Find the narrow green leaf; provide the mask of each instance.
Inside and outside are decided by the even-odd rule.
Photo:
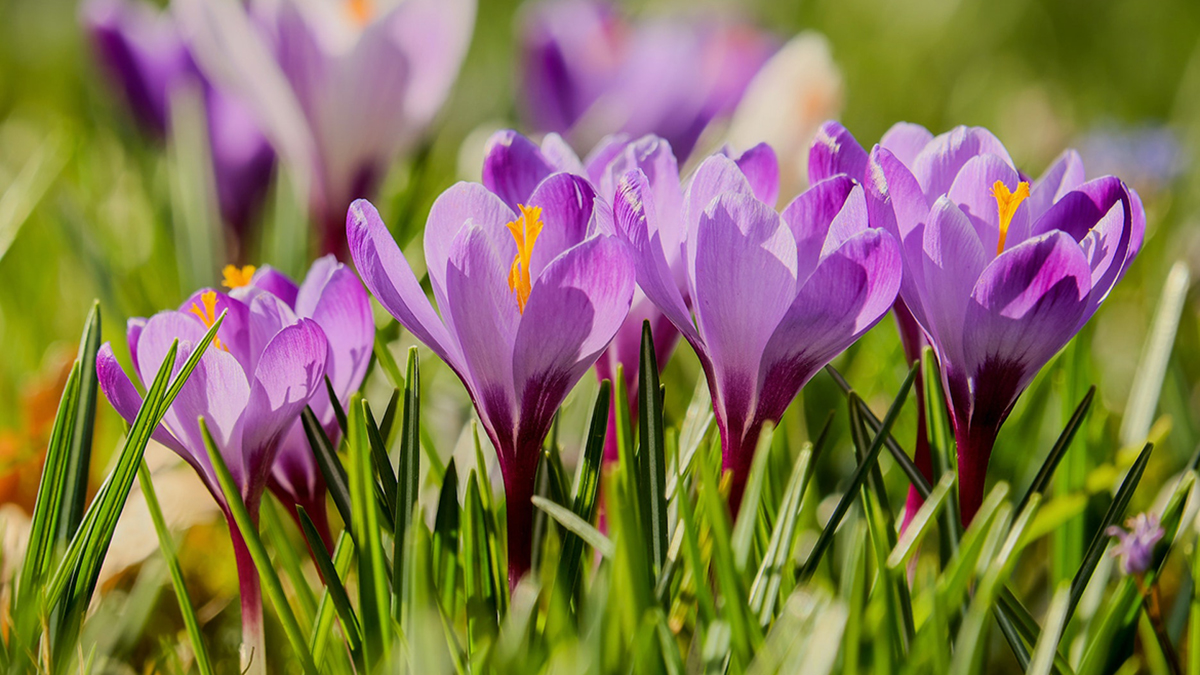
[[[242,536],[263,581],[263,587],[274,608],[286,635],[293,647],[304,671],[310,675],[315,675],[317,671],[300,627],[290,606],[280,580],[258,534],[257,529],[221,453],[212,437],[204,417],[199,417],[199,423],[205,442],[207,453],[214,470],[215,476],[237,527]]]
[[[339,619],[344,636],[355,663],[361,667],[362,663],[362,633],[357,616],[354,611],[335,562],[327,553],[322,539],[306,510],[301,506],[296,506],[302,531],[312,552],[313,559],[324,583],[329,599]],[[314,625],[320,625],[320,613]],[[340,541],[338,548],[343,548]],[[335,557],[339,552],[335,549]]]
[[[1073,579],[1071,585],[1070,600],[1067,613],[1067,622],[1072,617],[1085,588],[1106,548],[1110,537],[1106,532],[1109,527],[1119,523],[1143,474],[1154,445],[1148,443],[1133,463],[1096,531],[1084,557],[1083,563]]]
[[[1035,478],[1017,506],[1017,512],[1021,511],[1028,502],[1032,494],[1043,494],[1048,490],[1050,482],[1059,463],[1064,456],[1077,432],[1082,425],[1090,408],[1096,390],[1095,386],[1091,386],[1079,404],[1063,429]]]
[[[65,462],[64,492],[55,540],[59,545],[65,545],[78,529],[87,497],[87,491],[98,390],[98,376],[96,368],[96,357],[101,344],[101,316],[99,303],[95,302],[89,314],[79,348],[77,359],[80,374],[78,394],[78,401],[75,406],[76,417]]]
[[[164,519],[148,468],[143,460],[139,467],[139,479],[142,491],[157,534],[161,552],[169,570],[178,605],[188,634],[197,668],[202,675],[213,675],[214,667],[206,647],[194,607],[189,597],[173,539]]]
[[[592,526],[570,510],[545,498],[534,495],[531,502],[573,534],[579,537],[586,543],[594,548],[605,557],[610,558],[615,557],[615,547],[611,541]]]
[[[376,423],[368,403],[364,399],[365,419],[365,424],[372,463],[377,480],[375,484],[375,492],[379,502],[378,508],[382,523],[389,532],[394,530],[395,503],[397,490],[396,477],[389,458],[383,436]]]
[[[1031,663],[1026,675],[1049,675],[1053,666],[1058,645],[1067,621],[1067,612],[1069,604],[1070,592],[1069,584],[1061,584],[1053,595],[1047,615],[1047,625],[1036,645]]]
[[[735,560],[739,568],[745,570],[749,560],[760,513],[766,506],[762,504],[764,486],[775,430],[774,425],[768,421],[764,424],[759,436],[738,514],[734,526],[732,538]]]
[[[343,436],[347,434],[347,415],[338,397],[328,374],[324,375],[324,382],[327,394],[337,422]]]
[[[383,369],[394,389],[400,389],[404,387],[404,379],[399,369],[398,364],[388,348],[384,336],[384,330],[378,330],[376,333],[373,351],[377,361]]]
[[[906,566],[928,532],[944,505],[949,492],[957,482],[953,473],[946,473],[934,488],[901,535],[896,546],[887,558],[887,566],[895,571]]]
[[[281,513],[284,508],[279,502],[264,495],[264,499],[260,505],[259,520],[260,537],[274,552],[274,561],[277,568],[283,572],[290,583],[298,622],[303,626],[309,626],[315,618],[317,600],[301,567],[302,559],[289,535],[289,530],[285,530]]]
[[[395,510],[392,519],[394,523],[393,554],[393,580],[392,615],[397,622],[403,621],[404,614],[404,569],[405,547],[409,541],[409,530],[414,516],[419,489],[420,457],[420,376],[417,350],[413,346],[408,353],[403,399],[403,410],[396,491]]]
[[[315,663],[320,665],[324,663],[325,652],[336,615],[336,609],[330,590],[326,588],[318,605],[317,618],[312,628],[309,639],[309,646]],[[353,559],[353,541],[347,529],[343,530],[339,535],[332,558],[336,578],[340,580],[349,572],[351,563]],[[343,627],[343,635],[346,635],[347,628]]]
[[[306,407],[301,416],[304,429],[318,467],[326,483],[329,494],[344,523],[351,523],[352,515],[348,481],[345,469],[323,427],[310,407]]]
[[[810,578],[815,571],[820,559],[830,544],[838,526],[851,505],[858,497],[858,492],[868,476],[877,459],[887,437],[904,403],[911,388],[917,372],[916,365],[909,372],[901,387],[899,392],[885,416],[880,428],[865,455],[852,477],[850,484],[819,536],[818,540],[800,573],[802,579]]]
[[[358,555],[359,611],[361,627],[363,631],[364,661],[369,670],[383,664],[389,642],[385,635],[386,620],[389,615],[387,598],[388,588],[388,571],[384,564],[378,503],[375,497],[371,453],[367,436],[366,402],[356,394],[349,406],[347,445],[348,451],[348,473],[352,511],[351,527]]]
[[[572,512],[587,524],[593,522],[596,514],[603,461],[603,456],[611,398],[611,381],[605,380],[600,384],[593,410],[586,443],[580,462],[581,467],[574,493]],[[575,596],[582,570],[581,561],[585,541],[569,531],[563,540],[558,575],[565,583],[565,587]]]
[[[455,461],[453,457],[448,464],[446,475],[441,487],[435,519],[432,546],[432,556],[434,567],[434,580],[442,594],[440,599],[442,608],[452,612],[457,583],[460,531],[460,512],[458,500],[458,488],[459,484]]]
[[[638,397],[639,401],[639,446],[638,457],[640,469],[641,509],[642,524],[651,555],[652,575],[657,576],[665,563],[669,541],[666,487],[666,455],[664,434],[663,399],[660,389],[658,367],[650,324],[647,319],[643,323],[642,332]]]
[[[757,616],[760,626],[768,627],[774,617],[785,565],[790,558],[793,547],[797,522],[803,506],[803,497],[812,474],[812,446],[802,448],[796,460],[779,510],[780,515],[772,531],[768,546],[750,588],[749,603],[750,611]]]

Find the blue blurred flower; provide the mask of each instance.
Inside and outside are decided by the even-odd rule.
[[[1152,513],[1143,513],[1126,521],[1126,530],[1114,525],[1105,530],[1107,535],[1119,538],[1118,544],[1110,552],[1118,561],[1121,571],[1125,574],[1142,574],[1149,568],[1156,543],[1163,538],[1164,532],[1160,524],[1158,516]]]

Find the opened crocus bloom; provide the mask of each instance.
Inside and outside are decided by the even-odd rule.
[[[253,518],[257,518],[258,508],[283,436],[316,392],[321,392],[329,348],[324,332],[313,319],[299,318],[286,303],[271,293],[254,293],[242,300],[208,288],[196,293],[176,311],[163,311],[148,319],[131,319],[126,334],[135,372],[146,387],[152,382],[174,340],[180,340],[175,369],[181,367],[209,328],[223,312],[227,314],[214,339],[152,437],[176,452],[194,468],[224,511],[229,522],[238,569],[246,644],[261,660],[262,636],[261,598],[258,573],[229,510],[211,465],[198,421],[202,416]],[[132,425],[143,399],[115,358],[110,342],[104,344],[96,357],[99,386],[118,413]]]
[[[999,430],[1019,396],[1036,374],[1084,325],[1126,271],[1141,247],[1146,220],[1138,193],[1111,175],[1085,182],[1084,168],[1076,152],[1067,151],[1037,180],[1031,182],[1015,168],[1004,146],[986,129],[960,127],[937,137],[917,125],[899,124],[866,156],[847,134],[827,145],[842,152],[823,153],[831,165],[842,168],[865,165],[872,222],[900,239],[905,271],[901,297],[937,353],[951,410],[957,444],[960,498],[964,522],[969,522],[982,500],[986,468]]]
[[[488,143],[483,166],[483,184],[514,209],[528,201],[538,185],[553,173],[564,172],[587,178],[602,204],[594,213],[607,231],[611,231],[611,206],[620,177],[633,167],[642,169],[659,198],[666,228],[673,233],[674,242],[682,238],[678,208],[682,201],[682,192],[676,160],[669,145],[661,138],[650,136],[632,142],[622,136],[610,137],[601,142],[583,162],[557,134],[548,134],[540,146],[514,131],[498,131]],[[632,418],[636,419],[640,349],[643,321],[650,321],[659,367],[666,362],[678,341],[679,332],[640,290],[636,290],[630,311],[610,345],[596,363],[597,378],[616,381],[619,365],[623,370],[629,399],[627,403],[633,410]],[[608,431],[605,444],[605,460],[610,462],[618,460],[618,443],[616,431],[616,406],[610,406]],[[683,273],[677,246],[671,264]]]
[[[298,286],[284,274],[269,267],[226,267],[224,284],[231,296],[249,304],[258,293],[270,293],[282,301],[298,318],[311,319],[322,329],[328,344],[325,372],[341,406],[346,407],[352,394],[359,389],[366,374],[374,342],[374,324],[368,295],[356,275],[332,256],[325,256],[313,264],[302,284]],[[329,550],[333,542],[327,518],[325,481],[320,471],[301,421],[297,419],[282,436],[267,485],[296,518],[296,506],[304,507]],[[320,386],[308,404],[328,436],[336,446],[342,436],[326,386]]]
[[[756,72],[777,47],[774,40],[746,25],[713,19],[702,21],[649,21],[630,25],[609,3],[588,0],[561,0],[538,3],[526,14],[521,33],[523,113],[536,129],[565,134],[574,142],[588,147],[610,133],[656,134],[668,140],[678,156],[686,158],[710,122],[730,115]]]
[[[178,5],[199,61],[213,77],[242,93],[262,122],[267,135],[300,183],[300,194],[308,194],[311,218],[323,228],[325,252],[344,253],[344,215],[352,199],[372,196],[396,156],[419,140],[447,97],[465,53],[474,22],[475,0],[352,0],[345,2],[303,2],[296,0],[253,4],[253,17],[236,0],[185,0]]]
[[[672,241],[672,233],[661,226],[664,214],[644,173],[637,169],[622,176],[613,215],[618,229],[635,250],[639,285],[692,345],[705,369],[722,442],[724,467],[733,473],[731,507],[737,509],[763,423],[777,422],[800,388],[821,368],[877,322],[892,304],[900,284],[901,266],[898,244],[889,233],[868,227],[864,189],[844,174],[822,181],[798,197],[780,214],[762,200],[778,193],[778,175],[770,149],[761,148],[738,163],[723,155],[712,155],[700,165],[683,195],[681,216],[684,232],[683,241]],[[669,263],[676,246],[684,263],[682,275],[674,274]]]
[[[468,390],[484,428],[498,454],[507,498],[509,580],[514,584],[531,567],[532,494],[541,445],[556,412],[570,390],[606,347],[629,312],[635,284],[632,258],[624,245],[592,218],[598,201],[588,181],[562,172],[545,179],[516,211],[482,185],[461,182],[443,193],[432,206],[425,229],[425,262],[441,318],[430,304],[409,265],[372,205],[362,200],[353,203],[346,224],[351,255],[365,283],[386,310],[457,372]]]
[[[257,215],[270,183],[275,155],[246,103],[228,90],[216,86],[200,72],[173,18],[143,0],[89,0],[84,4],[82,19],[90,35],[97,55],[114,80],[140,124],[156,137],[163,137],[169,129],[171,100],[184,86],[194,86],[202,96],[218,203],[223,220],[236,236],[242,237]]]

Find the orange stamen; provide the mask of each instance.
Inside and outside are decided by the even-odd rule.
[[[240,268],[234,265],[226,265],[223,270],[223,278],[222,285],[227,288],[233,289],[249,285],[256,270],[256,267],[252,265],[247,265]]]
[[[204,306],[203,309],[194,302],[189,311],[194,315],[200,319],[206,328],[211,328],[216,320],[216,292],[211,290],[201,294],[201,300]],[[228,351],[217,336],[214,336],[213,345],[222,350]]]
[[[516,293],[519,311],[523,313],[531,291],[530,267],[533,248],[543,226],[540,207],[532,206],[518,205],[520,214],[516,220],[506,224],[517,245],[517,253],[513,261],[508,279],[510,290]]]
[[[362,27],[369,23],[374,15],[374,9],[372,0],[348,0],[346,4],[346,11],[350,18],[357,26]]]
[[[1003,252],[1008,229],[1019,206],[1030,194],[1029,183],[1021,181],[1015,191],[1010,191],[1002,181],[998,180],[993,184],[992,193],[997,203],[999,219],[999,235],[997,247],[997,255]]]

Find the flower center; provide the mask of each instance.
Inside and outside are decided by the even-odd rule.
[[[997,247],[997,255],[1003,252],[1008,229],[1019,205],[1030,196],[1029,183],[1021,181],[1015,191],[1010,191],[1002,181],[998,180],[993,184],[992,193],[997,203],[999,219],[999,235]]]
[[[374,3],[370,0],[347,0],[346,6],[346,11],[349,17],[354,24],[360,27],[366,26],[374,16]]]
[[[520,214],[516,220],[506,224],[517,245],[517,253],[513,260],[508,279],[510,291],[516,293],[519,311],[523,314],[531,289],[530,264],[534,246],[543,226],[541,219],[542,207],[518,205]]]
[[[211,328],[216,320],[216,291],[208,291],[201,294],[201,300],[203,304],[203,309],[194,302],[189,311],[194,315],[200,319],[206,328]],[[213,343],[217,348],[228,351],[217,336],[214,336]]]
[[[247,265],[240,268],[234,265],[226,265],[223,270],[223,278],[222,285],[227,288],[233,289],[249,285],[256,270],[256,267],[252,265]]]

